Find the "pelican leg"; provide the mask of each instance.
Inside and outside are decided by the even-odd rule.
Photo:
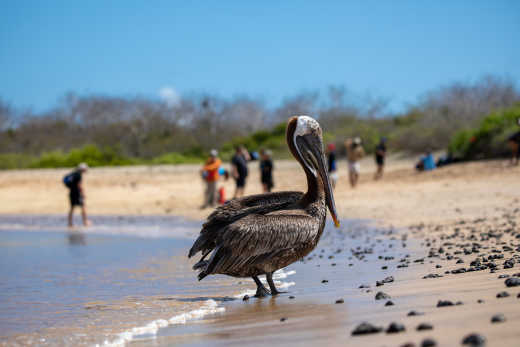
[[[277,295],[286,292],[278,291],[276,288],[272,277],[273,273],[272,272],[266,274],[266,278],[269,285],[271,291],[271,295]]]
[[[255,297],[260,298],[265,297],[270,295],[269,291],[267,290],[257,276],[253,276],[252,278],[253,278],[257,286],[257,290],[255,296]]]

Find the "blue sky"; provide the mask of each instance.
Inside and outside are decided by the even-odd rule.
[[[353,91],[383,96],[390,99],[392,107],[397,109],[414,102],[427,91],[454,81],[472,81],[485,74],[508,76],[518,83],[520,76],[520,1],[256,1],[19,1],[0,1],[0,97],[18,108],[32,108],[38,112],[50,108],[68,91],[125,96],[139,95],[158,98],[161,89],[168,87],[167,92],[185,95],[196,92],[208,92],[225,97],[232,97],[246,94],[263,99],[269,105],[275,106],[285,97],[303,90],[324,88],[330,85],[343,85]]]

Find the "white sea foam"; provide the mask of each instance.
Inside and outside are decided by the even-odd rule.
[[[284,279],[291,275],[295,274],[297,272],[293,270],[291,270],[286,272],[282,269],[280,269],[273,274],[273,280],[277,288],[282,289],[286,289],[290,287],[291,286],[295,285],[295,282],[287,282],[279,281],[280,279]],[[234,296],[236,298],[243,298],[245,295],[252,296],[256,294],[256,290],[247,290],[243,292]],[[261,282],[265,285],[267,285],[265,278],[260,278]]]
[[[189,321],[202,318],[207,315],[210,314],[220,313],[225,311],[225,307],[219,307],[217,303],[213,300],[206,300],[201,308],[177,315],[172,317],[168,320],[161,319],[155,320],[142,327],[137,327],[119,334],[117,338],[113,341],[105,341],[102,345],[97,344],[96,347],[116,347],[123,346],[127,343],[137,338],[148,338],[155,337],[159,329],[171,325],[184,324]]]

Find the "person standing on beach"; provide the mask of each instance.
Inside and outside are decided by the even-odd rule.
[[[248,173],[247,161],[250,159],[249,154],[244,146],[236,146],[235,149],[235,154],[231,160],[232,168],[232,175],[235,180],[236,184],[236,190],[235,188],[234,198],[243,197]]]
[[[262,149],[260,153],[261,157],[260,165],[261,177],[261,181],[263,188],[264,193],[270,192],[274,186],[272,172],[274,168],[272,158],[271,151]]]
[[[520,131],[518,131],[508,138],[508,140],[511,150],[512,155],[511,160],[511,165],[518,165],[520,157]],[[520,127],[520,118],[517,119],[517,123]]]
[[[333,190],[334,189],[338,179],[337,171],[336,158],[336,154],[335,152],[336,148],[334,143],[329,143],[327,147],[327,148],[328,171]]]
[[[210,156],[207,160],[201,171],[202,176],[206,184],[206,187],[203,206],[202,204],[201,209],[208,207],[212,207],[216,204],[217,196],[217,184],[219,177],[219,169],[221,165],[221,161],[218,157],[218,152],[215,148],[210,151]]]
[[[387,148],[386,147],[386,138],[381,138],[381,139],[375,150],[375,159],[377,167],[377,170],[375,174],[374,179],[375,180],[381,179],[383,175],[384,169],[385,160]]]
[[[352,188],[355,188],[359,180],[360,166],[359,160],[365,155],[364,150],[362,146],[361,140],[358,136],[357,138],[345,140],[345,145],[347,153],[348,166],[349,172],[349,180]]]
[[[76,170],[69,174],[64,177],[63,181],[66,186],[69,190],[70,209],[68,215],[68,226],[73,228],[73,216],[74,208],[78,205],[81,209],[81,214],[84,227],[90,225],[90,223],[87,217],[85,202],[86,197],[84,188],[82,182],[82,175],[88,171],[88,165],[85,163],[81,163],[77,166]]]

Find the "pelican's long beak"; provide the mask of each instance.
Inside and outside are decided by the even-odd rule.
[[[333,192],[328,173],[325,155],[323,149],[323,145],[321,139],[316,136],[310,135],[306,135],[306,143],[312,154],[313,159],[316,159],[316,161],[312,160],[323,183],[326,199],[326,203],[329,210],[334,223],[337,228],[341,225],[338,219],[337,214]]]

